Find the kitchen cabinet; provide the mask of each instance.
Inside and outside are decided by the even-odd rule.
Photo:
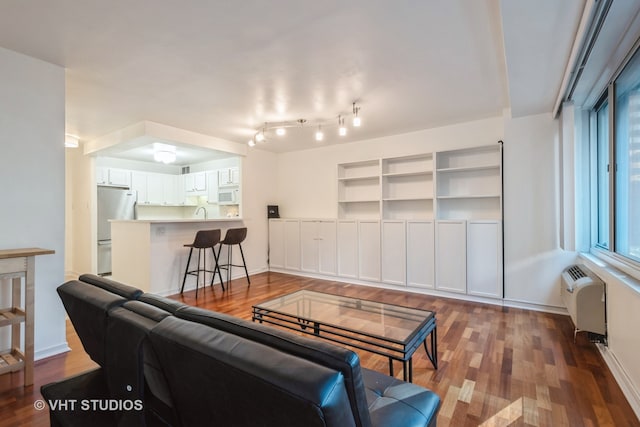
[[[210,204],[214,204],[218,203],[218,180],[219,174],[214,171],[210,171],[206,173],[207,183],[207,202]]]
[[[222,169],[218,171],[218,185],[222,187],[223,186],[234,186],[239,185],[240,177],[239,168],[235,167],[231,167],[233,168],[228,168]]]
[[[184,174],[185,191],[187,195],[205,195],[207,188],[207,181],[206,172],[197,172],[197,173]]]
[[[434,225],[434,221],[407,221],[406,227],[407,275],[407,286],[433,289],[435,277],[435,246]]]
[[[380,281],[380,226],[380,221],[374,220],[360,220],[358,223],[358,263],[359,277],[361,280],[376,281]]]
[[[172,205],[174,206],[183,204],[184,200],[179,191],[178,184],[178,175],[142,172],[138,171],[131,171],[131,189],[137,192],[137,203],[149,205]]]
[[[467,289],[466,261],[467,253],[466,221],[462,220],[443,220],[436,222],[436,261],[437,265],[436,274],[436,289],[460,293],[466,293]]]
[[[113,186],[118,187],[129,188],[131,184],[131,175],[130,171],[121,169],[101,167],[96,167],[96,184],[104,186]]]
[[[301,260],[301,270],[307,272],[311,272],[329,275],[336,275],[336,220],[300,220],[300,238]]]
[[[467,290],[468,294],[487,297],[501,298],[503,294],[502,285],[502,232],[501,221],[480,221],[470,220],[467,224]]]
[[[382,281],[393,285],[404,286],[406,283],[406,235],[405,222],[401,220],[382,220],[381,241],[382,246],[381,263],[381,267]]]
[[[356,220],[337,220],[337,275],[341,277],[356,279],[358,278],[358,225]]]

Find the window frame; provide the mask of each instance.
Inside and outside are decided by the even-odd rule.
[[[616,81],[636,53],[640,56],[640,39],[638,39],[632,48],[618,67],[607,84],[598,100],[589,108],[590,112],[591,128],[589,134],[590,168],[595,168],[596,172],[590,182],[591,189],[589,194],[592,198],[591,209],[591,253],[633,277],[640,280],[640,262],[616,252],[616,187],[618,159],[616,157],[616,128],[615,124],[616,110]],[[598,239],[599,216],[598,203],[597,164],[598,160],[597,155],[597,113],[604,103],[608,102],[609,118],[608,153],[609,157],[608,180],[609,247],[607,248],[599,244]],[[596,125],[592,126],[595,121]]]

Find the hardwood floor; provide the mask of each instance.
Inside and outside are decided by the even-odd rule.
[[[276,273],[263,273],[251,277],[252,283],[249,288],[243,278],[233,281],[227,291],[222,292],[220,287],[200,289],[197,302],[194,291],[172,297],[183,302],[249,319],[253,304],[302,288],[434,310],[437,316],[439,369],[435,371],[421,348],[413,356],[413,382],[435,391],[443,399],[438,418],[438,426],[640,426],[639,422],[594,345],[581,333],[573,343],[573,326],[569,317],[518,309],[507,308],[390,290],[311,279]],[[67,336],[72,352],[36,363],[34,387],[20,387],[22,373],[0,375],[0,427],[29,425],[48,426],[48,412],[34,410],[34,401],[41,398],[39,391],[40,385],[79,373],[95,366],[84,353],[72,327],[68,323]],[[385,358],[366,352],[358,352],[363,366],[388,373],[388,363]],[[396,364],[396,377],[402,378],[401,366]]]

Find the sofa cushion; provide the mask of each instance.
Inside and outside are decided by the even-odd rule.
[[[212,425],[246,427],[259,425],[265,427],[311,427],[315,426],[338,427],[355,426],[344,384],[344,377],[340,372],[278,350],[272,347],[196,323],[174,317],[167,317],[150,332],[150,339],[166,375],[175,407],[182,425]]]
[[[273,347],[341,372],[344,376],[350,403],[357,425],[365,427],[370,426],[370,422],[363,385],[359,357],[351,350],[331,344],[325,341],[313,339],[296,335],[289,332],[221,313],[189,306],[175,312],[176,316],[214,327]]]
[[[79,281],[91,284],[121,296],[128,299],[137,299],[143,293],[140,289],[112,280],[99,276],[91,274],[84,274],[79,277]]]
[[[157,325],[158,321],[132,311],[128,307],[145,304],[133,300],[120,307],[113,308],[109,313],[106,342],[108,349],[104,368],[111,397],[118,400],[126,400],[137,399],[145,402],[145,410],[149,401],[155,403],[159,400],[166,403],[160,408],[156,408],[155,413],[171,414],[171,404],[167,385],[154,354],[146,354],[144,345],[152,328]],[[145,415],[143,411],[127,411],[118,415],[119,425],[144,425]],[[149,393],[153,393],[158,399],[149,399]],[[154,307],[147,306],[148,311],[160,310]],[[150,378],[146,381],[145,375],[147,371]],[[147,389],[147,383],[153,386]],[[159,313],[153,313],[157,318]],[[166,316],[161,318],[171,315],[165,312]],[[147,364],[150,368],[146,369]]]
[[[127,299],[96,286],[90,286],[83,282],[75,281],[69,281],[58,287],[57,291],[68,315],[87,354],[99,365],[104,366],[105,361],[106,343],[107,314],[110,309],[124,304]]]
[[[159,308],[174,315],[177,310],[189,306],[181,302],[164,297],[148,293],[143,293],[138,299],[138,300],[151,305]]]
[[[103,369],[98,368],[55,383],[46,384],[41,387],[41,394],[48,403],[50,416],[50,423],[52,427],[64,426],[73,427],[112,427],[118,425],[114,411],[99,411],[87,410],[84,401],[94,399],[104,402],[110,398]],[[65,406],[59,406],[62,402]]]
[[[366,392],[373,427],[393,426],[416,427],[435,426],[437,412],[440,405],[440,398],[433,392],[422,387],[396,379],[387,375],[367,369],[362,369]]]

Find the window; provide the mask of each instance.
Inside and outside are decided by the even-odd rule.
[[[608,102],[605,102],[598,110],[596,114],[597,118],[596,122],[597,130],[596,137],[597,175],[597,234],[596,245],[605,249],[609,249],[609,153],[609,109]]]
[[[636,261],[640,261],[640,51],[637,51],[615,82],[615,166],[615,252]]]
[[[612,105],[606,100],[594,109],[596,129],[595,135],[596,175],[595,184],[596,200],[594,216],[596,234],[592,243],[597,247],[608,251],[638,266],[640,262],[640,50],[638,50],[609,87],[608,91],[616,91],[614,96],[609,95]],[[612,138],[608,123],[613,123],[614,130]]]

